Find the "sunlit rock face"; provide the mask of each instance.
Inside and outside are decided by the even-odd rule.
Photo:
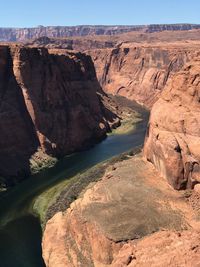
[[[198,58],[189,63],[170,80],[164,90],[160,98],[153,107],[151,114],[144,150],[144,154],[147,159],[153,163],[163,176],[167,178],[169,182],[175,189],[190,188],[200,181],[200,62]]]
[[[166,46],[164,43],[150,44],[122,43],[119,48],[109,49],[96,49],[88,51],[92,58],[96,69],[98,80],[105,91],[109,93],[122,95],[143,105],[144,105],[150,109],[159,97],[168,80],[172,77],[172,75],[180,70],[184,65],[186,63],[196,56],[198,49],[191,46],[184,46],[180,44],[170,44]]]
[[[193,266],[197,267],[200,262],[199,232],[191,228],[195,225],[196,229],[200,225],[193,209],[189,205],[185,199],[180,197],[180,193],[169,186],[168,182],[160,177],[159,172],[148,162],[143,159],[141,155],[137,155],[125,160],[117,163],[113,166],[108,168],[105,174],[100,181],[95,184],[91,184],[70,206],[65,212],[59,212],[52,217],[47,223],[44,231],[42,243],[43,257],[47,267],[82,267],[86,266],[97,267],[123,267],[127,266],[138,267],[154,266],[161,267],[165,266],[170,267],[182,266],[184,267]]]

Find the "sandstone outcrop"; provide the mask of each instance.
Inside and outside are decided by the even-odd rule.
[[[0,118],[0,126],[1,130],[0,137],[0,175],[6,178],[6,183],[10,184],[15,183],[15,179],[22,178],[30,173],[30,161],[38,162],[43,159],[43,153],[57,158],[69,153],[86,148],[97,141],[105,137],[110,127],[107,121],[107,117],[113,124],[117,117],[104,105],[101,99],[106,96],[103,93],[96,78],[94,67],[90,57],[80,53],[69,53],[62,51],[53,50],[49,51],[44,48],[29,48],[16,45],[12,46],[0,46],[0,95],[1,99]],[[47,157],[46,162],[50,161]]]
[[[144,154],[147,159],[153,163],[163,176],[167,178],[169,182],[175,189],[192,188],[195,184],[200,182],[200,61],[198,58],[189,63],[169,81],[159,99],[153,107],[151,114],[144,150]]]
[[[130,43],[129,44],[123,43],[118,48],[110,49],[100,49],[87,51],[91,56],[94,62],[98,79],[104,90],[112,94],[119,94],[136,101],[150,108],[155,103],[164,87],[171,76],[182,68],[184,64],[196,56],[199,50],[195,45],[195,47],[187,45],[173,44],[167,46],[164,44],[156,44],[154,45]]]
[[[129,244],[125,244],[122,248],[111,266],[114,267],[122,267],[126,266],[133,267],[144,267],[148,266],[155,267],[175,267],[179,266],[184,267],[198,267],[200,263],[200,259],[199,255],[200,251],[200,245],[199,247],[200,240],[199,236],[200,232],[198,231],[182,231],[184,232],[161,231],[145,238],[136,244],[133,242],[129,242]]]
[[[89,266],[98,267],[151,266],[155,267],[198,266],[200,262],[199,229],[199,222],[194,219],[196,214],[185,200],[184,198],[180,198],[180,193],[169,187],[166,180],[161,178],[158,173],[151,164],[143,161],[141,155],[137,155],[125,161],[120,162],[108,169],[102,180],[91,186],[74,202],[71,205],[65,213],[59,212],[51,219],[47,223],[44,233],[42,245],[43,249],[43,256],[47,267],[80,267]]]

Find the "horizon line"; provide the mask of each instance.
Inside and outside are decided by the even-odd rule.
[[[159,23],[141,24],[88,24],[70,25],[49,25],[43,26],[45,25],[29,26],[21,27],[9,26],[5,26],[1,27],[0,25],[0,28],[9,29],[22,29],[39,28],[58,27],[70,27],[68,28],[75,27],[137,27],[135,28],[140,27],[156,26],[161,25],[187,25],[196,26],[200,26],[200,23],[188,23],[184,22],[184,23],[179,22],[177,23]]]

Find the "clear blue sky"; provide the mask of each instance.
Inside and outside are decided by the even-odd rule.
[[[139,24],[167,23],[200,23],[200,0],[1,0],[0,11],[0,27],[31,27],[39,25],[66,25],[97,24],[113,25],[116,24],[128,25]]]

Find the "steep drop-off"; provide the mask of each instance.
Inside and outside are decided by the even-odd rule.
[[[150,45],[146,44],[122,43],[118,48],[110,49],[100,49],[87,51],[93,59],[99,81],[105,91],[114,94],[119,94],[143,104],[148,107],[152,107],[153,103],[157,100],[164,87],[171,76],[182,68],[185,63],[195,57],[199,50],[197,46],[185,44],[171,44],[167,46],[164,44],[158,44]]]
[[[193,187],[195,183],[200,182],[200,62],[198,58],[187,65],[171,79],[165,88],[160,98],[153,107],[150,120],[144,151],[146,158],[153,163],[163,176],[167,178],[170,184],[176,189],[189,188]]]
[[[90,57],[80,53],[70,53],[53,50],[49,51],[44,48],[28,48],[15,45],[16,46],[0,46],[0,95],[1,99],[0,114],[0,126],[1,130],[0,137],[0,175],[7,179],[2,181],[8,184],[14,184],[18,180],[30,174],[32,167],[34,171],[42,165],[47,165],[52,163],[52,157],[59,157],[72,152],[83,149],[105,137],[106,133],[109,129],[108,119],[113,123],[117,117],[102,103],[103,94],[97,80],[93,64]]]

